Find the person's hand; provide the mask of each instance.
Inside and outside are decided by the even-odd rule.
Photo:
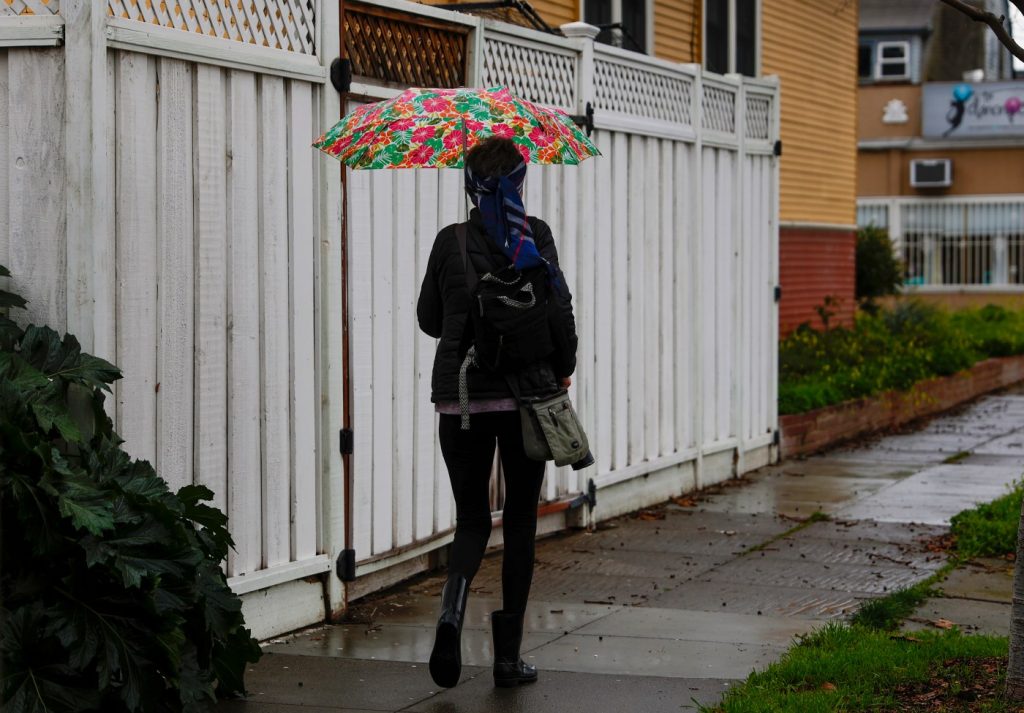
[[[562,388],[567,389],[572,385],[572,377],[565,377],[561,379],[561,384]]]

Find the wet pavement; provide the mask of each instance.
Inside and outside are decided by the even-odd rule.
[[[1014,563],[1003,559],[981,558],[958,567],[935,587],[940,594],[922,604],[904,624],[903,628],[908,631],[956,627],[969,634],[1009,635],[1012,603],[1012,591]]]
[[[595,533],[577,532],[550,537],[537,544],[537,565],[524,637],[523,657],[540,668],[540,682],[519,689],[499,690],[492,687],[489,612],[500,607],[500,554],[488,557],[474,582],[463,637],[464,673],[457,688],[439,691],[426,672],[444,573],[436,573],[352,605],[348,624],[313,629],[265,645],[265,658],[248,673],[249,700],[221,704],[217,711],[410,711],[435,713],[681,711],[716,702],[727,688],[778,658],[796,637],[852,611],[863,601],[924,580],[946,561],[929,543],[948,529],[949,517],[972,504],[996,498],[1024,469],[1024,391],[986,398],[961,412],[934,420],[916,433],[888,436],[873,443],[767,468],[698,495],[601,525]],[[973,573],[946,582],[952,592],[964,589],[959,603],[974,602],[978,629],[998,622],[998,602],[984,585],[1004,573]],[[807,521],[813,513],[826,513],[828,521]],[[941,614],[921,611],[922,622]]]

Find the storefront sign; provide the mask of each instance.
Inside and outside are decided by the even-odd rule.
[[[1012,82],[972,83],[928,83],[923,86],[922,103],[922,135],[927,138],[988,138],[1024,136],[1024,81]]]

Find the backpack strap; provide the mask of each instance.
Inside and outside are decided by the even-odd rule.
[[[469,222],[456,224],[455,230],[463,263],[466,276],[467,288],[472,296],[479,280],[477,272],[468,254],[468,234]]]

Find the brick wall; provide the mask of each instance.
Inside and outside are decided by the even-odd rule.
[[[856,308],[855,295],[855,234],[853,230],[791,227],[781,227],[780,232],[780,283],[782,287],[782,299],[779,307],[780,333],[783,337],[803,322],[810,322],[815,328],[821,328],[822,324],[815,308],[823,304],[826,296],[834,296],[840,301],[835,316],[831,318],[831,324],[851,325]]]
[[[900,426],[917,419],[938,414],[983,394],[1024,381],[1024,355],[986,360],[959,374],[921,382],[908,392],[891,391],[878,396],[844,403],[800,414],[781,416],[782,446],[783,457],[814,453],[858,437]]]

